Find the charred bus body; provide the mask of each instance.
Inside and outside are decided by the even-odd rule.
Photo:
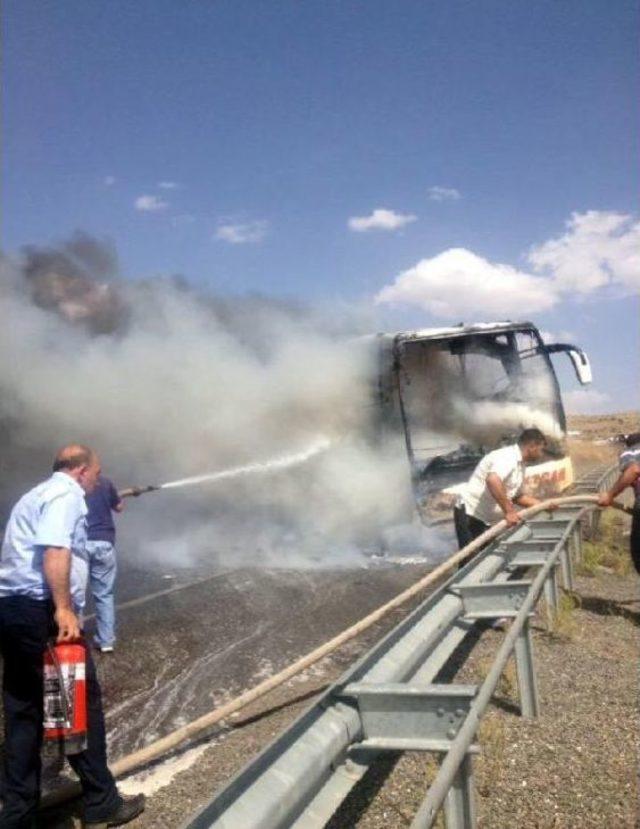
[[[560,491],[570,485],[573,479],[571,463],[566,451],[566,421],[559,385],[550,355],[563,352],[570,356],[580,384],[591,382],[591,369],[585,353],[573,344],[545,344],[533,323],[500,322],[458,326],[444,329],[429,329],[377,336],[376,433],[380,439],[402,438],[407,452],[415,501],[422,519],[428,521],[438,517],[440,511],[451,504],[457,488],[467,478],[477,462],[488,451],[514,441],[522,428],[533,426],[540,428],[549,438],[548,452],[542,463],[529,468],[527,476],[532,491],[545,495]]]

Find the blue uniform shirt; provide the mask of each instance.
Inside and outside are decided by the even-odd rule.
[[[96,487],[92,493],[87,495],[85,499],[88,508],[87,523],[87,535],[89,541],[104,541],[115,544],[115,526],[112,511],[121,502],[114,484],[107,477],[100,476]]]
[[[0,597],[23,595],[39,600],[49,599],[51,594],[43,572],[43,552],[49,546],[69,548],[72,554],[70,583],[72,600],[77,612],[83,608],[85,599],[87,565],[85,548],[86,540],[86,523],[85,518],[87,511],[83,490],[76,481],[63,471],[57,471],[49,478],[26,493],[15,505],[10,515],[2,545],[0,560]]]

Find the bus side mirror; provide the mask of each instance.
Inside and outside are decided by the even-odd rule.
[[[580,384],[587,385],[592,382],[592,369],[588,358],[585,352],[581,349],[574,345],[568,344],[554,344],[544,346],[548,354],[562,352],[567,353],[572,363]]]
[[[589,385],[592,381],[592,371],[589,360],[585,352],[580,349],[574,348],[567,352],[573,364],[579,382],[583,385]]]

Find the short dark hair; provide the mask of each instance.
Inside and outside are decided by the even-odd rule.
[[[534,444],[546,444],[547,440],[543,432],[537,428],[527,428],[522,431],[518,439],[518,443],[520,446]]]
[[[640,443],[640,432],[633,432],[635,433],[628,434],[625,439],[625,443],[627,447],[631,447],[636,445],[636,444]]]
[[[67,446],[61,449],[56,455],[53,465],[53,472],[67,469],[72,470],[82,466],[90,465],[94,457],[94,452],[87,446],[77,444]]]

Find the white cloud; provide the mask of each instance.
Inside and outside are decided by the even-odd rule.
[[[615,286],[629,292],[640,290],[640,222],[629,215],[607,211],[590,210],[584,213],[574,213],[566,223],[567,232],[563,235],[533,247],[529,252],[527,259],[536,272],[551,275],[561,291],[588,294],[607,286]]]
[[[172,190],[179,189],[180,185],[176,182],[172,181],[168,181],[164,180],[166,181],[161,181],[157,183],[158,188],[166,190]]]
[[[393,284],[382,289],[375,298],[376,304],[393,304],[418,306],[439,317],[457,317],[466,316],[477,318],[488,314],[502,316],[514,314],[526,317],[533,313],[551,308],[557,301],[558,297],[550,280],[523,272],[504,264],[495,264],[463,248],[453,248],[429,259],[424,259],[408,270],[398,275]]]
[[[428,195],[430,200],[442,202],[443,201],[453,201],[461,199],[461,192],[454,188],[439,186],[431,186],[428,191]]]
[[[574,213],[566,223],[566,234],[530,248],[525,260],[531,265],[530,273],[506,264],[493,263],[464,248],[449,249],[432,258],[422,259],[413,267],[397,276],[393,283],[383,288],[374,299],[379,304],[397,304],[420,307],[439,317],[459,318],[489,314],[523,317],[551,308],[563,299],[614,289],[618,294],[635,293],[640,289],[640,220],[628,214],[592,210],[582,213]],[[554,341],[573,340],[569,331],[548,334]]]
[[[566,411],[570,414],[593,414],[606,413],[611,411],[611,399],[608,394],[591,389],[575,389],[567,392],[563,392],[563,400]]]
[[[372,230],[382,230],[393,231],[417,220],[417,216],[410,214],[403,214],[383,208],[376,208],[369,216],[355,217],[348,218],[348,226],[352,231],[359,232],[366,232]]]
[[[155,195],[141,195],[135,199],[134,204],[136,210],[144,212],[156,212],[165,210],[169,207],[169,203],[165,200]]]
[[[109,175],[104,177],[103,182],[104,186],[109,187],[113,186],[116,182],[116,177],[112,175]]]
[[[215,233],[215,238],[234,244],[258,243],[266,237],[268,230],[268,222],[264,220],[259,220],[246,223],[228,224],[223,224],[219,225]]]

